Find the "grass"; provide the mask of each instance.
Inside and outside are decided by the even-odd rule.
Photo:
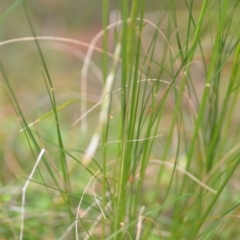
[[[239,1],[199,1],[198,6],[192,1],[171,1],[163,5],[153,2],[157,14],[148,14],[149,2],[133,0],[130,6],[127,0],[119,1],[117,19],[109,23],[109,16],[112,12],[110,1],[104,0],[102,4],[102,29],[91,41],[86,43],[69,38],[48,36],[38,36],[38,29],[28,1],[17,1],[0,16],[2,26],[11,19],[11,15],[21,9],[25,18],[24,29],[28,26],[31,37],[5,39],[0,42],[2,52],[1,56],[2,122],[0,137],[4,139],[0,150],[3,167],[1,171],[0,239],[183,239],[236,239],[240,235],[238,224],[240,199],[238,182],[240,154],[239,149],[239,63],[240,56]],[[13,45],[16,52],[26,51],[31,61],[18,59],[17,53],[11,55]],[[81,44],[88,50],[84,54],[78,49]],[[97,44],[102,38],[102,48]],[[79,59],[82,67],[79,72]]]

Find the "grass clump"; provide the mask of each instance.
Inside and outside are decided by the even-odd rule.
[[[11,18],[11,13],[21,7],[32,37],[3,40],[0,45],[5,52],[11,51],[10,46],[25,44],[26,50],[30,48],[39,71],[27,70],[19,75],[37,79],[37,87],[29,88],[30,80],[26,80],[21,89],[16,81],[17,77],[10,71],[15,67],[1,55],[2,91],[4,95],[1,103],[4,107],[4,127],[0,134],[5,141],[1,149],[3,170],[1,176],[1,218],[0,237],[4,239],[185,239],[232,239],[240,234],[237,224],[239,204],[237,177],[239,173],[239,126],[238,121],[240,32],[238,15],[239,1],[200,1],[196,7],[194,1],[170,1],[164,5],[152,2],[155,12],[149,10],[149,2],[133,0],[130,5],[128,1],[120,1],[115,14],[109,1],[103,0],[102,5],[102,30],[88,43],[68,38],[48,36],[38,36],[38,27],[30,14],[31,6],[26,2],[11,5],[0,18],[2,26],[4,21]],[[75,59],[71,59],[66,53],[81,60],[81,71]],[[79,50],[79,46],[87,48],[84,53]],[[15,113],[20,124],[16,124]]]

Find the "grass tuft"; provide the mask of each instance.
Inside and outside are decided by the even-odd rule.
[[[0,18],[0,23],[5,34],[0,43],[2,51],[0,57],[1,85],[1,121],[0,136],[3,141],[0,150],[2,168],[0,172],[0,239],[115,239],[193,239],[233,239],[240,234],[238,224],[240,199],[238,182],[240,154],[239,149],[239,109],[240,24],[238,15],[240,8],[238,0],[206,1],[172,1],[165,2],[121,0],[116,6],[107,0],[102,2],[101,21],[102,27],[94,37],[86,42],[69,37],[47,36],[39,23],[44,18],[33,9],[50,6],[20,0],[6,7]],[[12,31],[7,34],[14,19],[13,14],[26,17],[22,25],[24,38]],[[69,2],[64,8],[72,8]],[[83,7],[77,4],[77,10]],[[73,18],[75,11],[70,11]],[[28,37],[25,32],[28,26]],[[72,28],[72,32],[80,31]]]

